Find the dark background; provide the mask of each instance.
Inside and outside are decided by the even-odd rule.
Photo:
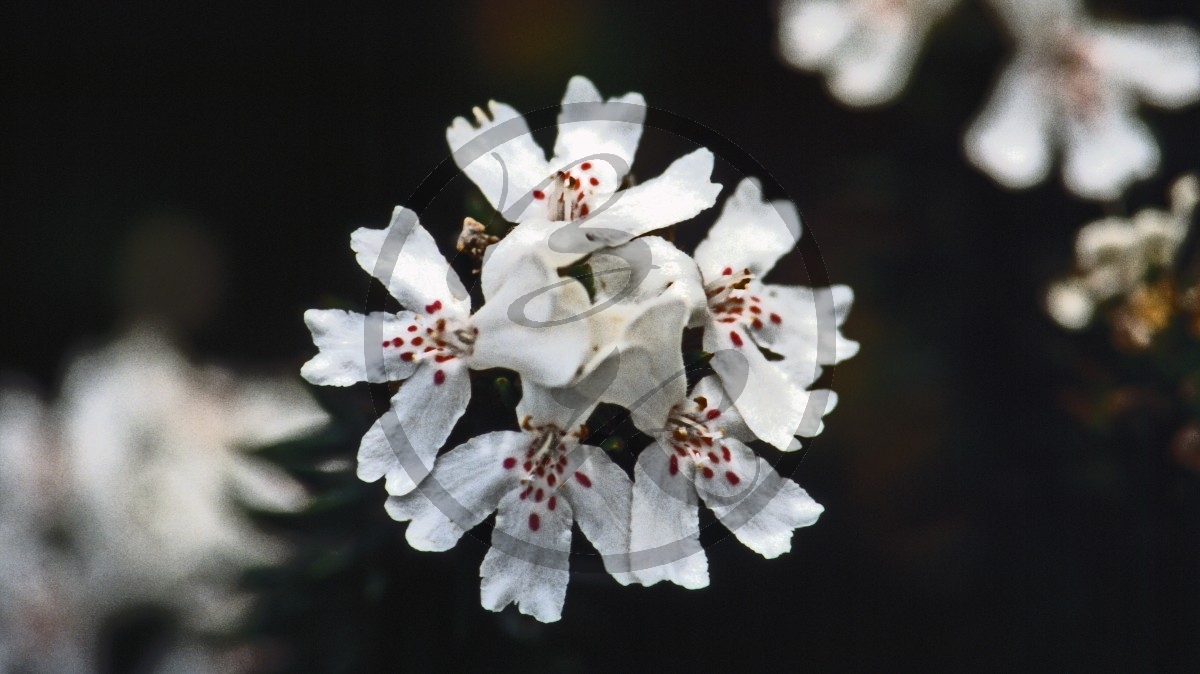
[[[814,670],[1200,670],[1200,477],[1173,462],[1167,444],[1188,413],[1172,403],[1125,414],[1093,413],[1131,383],[1169,401],[1175,386],[1111,346],[1103,329],[1070,336],[1053,325],[1040,309],[1044,286],[1071,265],[1074,234],[1089,219],[1164,204],[1167,185],[1183,171],[1200,169],[1200,109],[1145,112],[1162,145],[1163,170],[1112,205],[1069,197],[1056,178],[1025,193],[1005,192],[964,162],[959,142],[1004,62],[1008,41],[979,2],[965,2],[933,33],[904,98],[880,110],[846,110],[827,96],[819,77],[790,70],[774,57],[774,7],[765,2],[571,3],[519,0],[506,3],[293,3],[275,6],[215,2],[21,3],[3,9],[0,198],[4,237],[0,253],[0,371],[22,371],[52,396],[66,353],[117,331],[130,307],[119,290],[133,237],[147,217],[192,220],[206,236],[159,272],[191,298],[189,280],[224,291],[183,330],[199,359],[295,369],[314,351],[300,316],[305,308],[361,304],[369,286],[348,249],[348,233],[362,225],[381,227],[449,153],[443,134],[451,119],[494,97],[525,111],[556,105],[570,74],[587,74],[607,96],[640,90],[651,106],[688,117],[741,147],[798,203],[831,281],[852,285],[858,298],[844,332],[864,346],[833,378],[842,400],[794,476],[827,509],[817,526],[796,533],[791,554],[767,562],[730,540],[709,548],[711,587],[693,593],[674,586],[622,588],[600,575],[573,576],[562,622],[545,626],[478,607],[477,567],[485,548],[468,537],[454,552],[435,556],[406,548],[402,525],[390,524],[386,573],[398,581],[369,612],[332,601],[320,616],[276,607],[280,647],[309,654],[291,667],[316,671],[481,668],[564,670],[778,666]],[[439,195],[423,221],[449,249],[462,216],[478,208],[474,188],[460,177]],[[1195,3],[1118,1],[1092,4],[1101,15],[1149,21],[1176,16],[1200,24]],[[634,163],[635,175],[653,177],[689,146],[666,133],[648,131]],[[323,657],[325,642],[303,628],[319,618],[359,640],[353,666]],[[369,405],[365,388],[319,393],[331,406]],[[340,435],[339,455],[351,458],[369,415]],[[807,278],[797,255],[775,273],[781,282]],[[715,177],[729,188],[739,175],[723,164]],[[371,506],[381,518],[382,485],[373,485]],[[694,242],[710,216],[680,236]]]

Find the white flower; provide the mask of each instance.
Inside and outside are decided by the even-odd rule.
[[[229,586],[246,564],[273,562],[286,550],[247,521],[234,497],[258,508],[291,511],[305,505],[307,493],[282,470],[243,451],[300,436],[326,424],[327,417],[298,382],[285,379],[242,379],[220,369],[191,365],[159,332],[139,327],[114,343],[74,361],[65,377],[61,405],[63,440],[80,517],[81,543],[90,567],[88,583],[102,594],[92,599],[96,607],[125,605],[133,600],[162,601],[178,606],[196,625],[223,627],[236,618],[240,604]]]
[[[812,393],[806,390],[821,374],[821,365],[833,365],[858,353],[858,343],[841,336],[840,327],[848,313],[854,295],[848,287],[811,288],[765,284],[761,279],[771,270],[779,258],[794,248],[802,230],[795,206],[786,201],[766,202],[757,181],[745,178],[724,205],[721,215],[694,253],[708,299],[704,309],[693,316],[692,326],[704,326],[704,350],[714,354],[729,349],[745,357],[715,357],[712,364],[727,390],[737,393],[735,405],[754,435],[780,449],[796,448],[793,436],[815,434],[822,410],[810,400]],[[778,358],[770,361],[761,349],[772,351]]]
[[[86,672],[87,644],[79,633],[78,570],[65,553],[49,543],[50,531],[60,514],[57,510],[64,493],[58,462],[60,458],[51,416],[37,397],[20,389],[0,389],[0,538],[4,546],[0,558],[0,671]]]
[[[1079,3],[1073,0],[993,0],[1017,42],[1017,53],[1001,76],[990,101],[964,137],[967,155],[978,167],[1009,188],[1024,188],[1040,182],[1049,175],[1054,145],[1064,146],[1064,181],[1070,190],[1089,199],[1117,198],[1132,182],[1151,176],[1159,166],[1159,150],[1149,128],[1135,115],[1140,101],[1169,109],[1193,103],[1200,95],[1200,38],[1194,30],[1181,25],[1135,26],[1095,21],[1085,16]]]
[[[638,457],[632,496],[630,534],[630,568],[637,581],[648,586],[665,579],[692,590],[708,585],[707,560],[699,540],[699,502],[700,498],[744,545],[770,559],[790,550],[792,530],[815,523],[823,508],[792,481],[780,476],[765,459],[759,457],[745,444],[754,438],[715,377],[708,376],[696,383],[689,398],[680,400],[671,410],[669,426]],[[828,413],[837,403],[833,391],[814,391],[825,400],[822,408]]]
[[[955,5],[958,0],[787,0],[780,9],[779,45],[782,56],[797,68],[824,71],[831,92],[844,103],[857,106],[877,105],[891,100],[902,90],[916,61],[921,46],[931,27]]]
[[[493,101],[488,104],[491,119],[479,107],[474,109],[475,125],[459,116],[446,131],[456,164],[475,182],[489,202],[508,220],[519,224],[537,218],[558,222],[587,218],[588,230],[604,244],[617,245],[639,235],[689,219],[713,205],[720,186],[709,181],[714,159],[710,150],[700,148],[672,163],[662,175],[626,190],[620,188],[629,171],[641,135],[646,109],[643,97],[635,92],[605,101],[590,80],[577,75],[569,81],[558,119],[558,135],[550,161],[534,140],[526,120],[511,106]]]
[[[539,256],[517,254],[505,278],[482,285],[488,301],[472,316],[469,294],[413,211],[398,206],[388,227],[381,230],[361,228],[352,234],[351,243],[361,267],[379,279],[406,310],[396,313],[377,312],[367,315],[337,310],[308,310],[304,318],[320,351],[300,370],[303,377],[313,384],[348,386],[358,382],[405,381],[391,401],[391,407],[364,436],[358,453],[358,476],[369,483],[385,476],[389,494],[407,494],[427,474],[454,425],[466,409],[471,395],[469,369],[504,367],[517,371],[523,379],[549,386],[568,384],[588,355],[588,324],[565,320],[586,310],[589,305],[585,288],[570,278],[566,284]],[[513,322],[508,310],[519,303],[525,320]],[[539,329],[539,324],[559,321],[560,325]]]
[[[595,406],[594,402],[573,410],[555,401],[556,396],[568,401],[576,392],[569,390],[555,391],[528,384],[517,410],[521,431],[498,431],[475,437],[439,458],[430,478],[416,492],[388,498],[387,510],[396,521],[411,521],[405,537],[418,550],[441,551],[452,548],[464,533],[496,511],[492,544],[481,566],[481,605],[495,612],[514,602],[520,611],[546,623],[560,619],[569,577],[569,558],[572,523],[576,523],[602,556],[606,568],[622,585],[630,582],[627,562],[630,481],[625,472],[608,458],[602,449],[580,443],[586,432],[581,423]]]
[[[1174,264],[1176,255],[1188,232],[1192,216],[1200,199],[1200,182],[1193,174],[1177,180],[1171,190],[1171,210],[1145,209],[1130,218],[1109,217],[1090,223],[1079,231],[1076,246],[1076,275],[1052,284],[1047,293],[1047,309],[1053,319],[1068,329],[1081,329],[1089,323],[1097,305],[1109,299],[1127,294],[1140,286],[1153,269],[1168,269]]]

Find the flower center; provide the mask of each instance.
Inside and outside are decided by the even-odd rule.
[[[1084,121],[1096,118],[1102,111],[1104,105],[1101,79],[1094,64],[1089,45],[1085,40],[1069,32],[1064,32],[1056,41],[1050,52],[1052,61],[1053,74],[1049,85],[1056,88],[1063,101],[1067,114]]]
[[[706,284],[705,291],[710,312],[719,323],[741,324],[755,330],[762,330],[766,325],[765,320],[777,325],[782,324],[782,317],[777,313],[764,310],[761,297],[751,293],[749,288],[755,277],[747,268],[735,274],[731,267],[726,267],[719,278]],[[742,346],[742,338],[735,332],[731,332],[731,339],[736,346]]]
[[[591,203],[602,182],[591,162],[582,162],[572,169],[564,171],[556,171],[545,190],[535,190],[532,197],[545,203],[548,221],[569,221],[588,216],[594,203]]]
[[[542,505],[550,512],[557,508],[557,492],[568,478],[573,477],[581,487],[590,488],[592,484],[589,476],[578,470],[568,473],[570,466],[568,439],[581,439],[588,433],[585,425],[569,433],[564,431],[554,424],[533,425],[528,415],[520,424],[530,441],[521,460],[511,456],[504,459],[501,466],[506,470],[519,469],[522,474],[519,481],[522,490],[519,497],[522,501],[531,500],[535,507],[529,518],[530,529],[536,531],[540,525],[540,517],[537,511]]]
[[[719,417],[721,413],[717,408],[709,408],[706,398],[698,397],[692,401],[675,406],[668,419],[669,428],[666,439],[672,450],[669,462],[669,472],[672,476],[680,474],[680,462],[689,462],[694,466],[696,473],[705,479],[711,479],[719,472],[724,472],[725,479],[735,486],[741,481],[731,464],[732,454],[722,441],[725,435],[724,430],[709,427],[709,423]]]
[[[438,300],[425,307],[425,314],[418,314],[412,322],[399,327],[396,335],[383,341],[385,355],[393,355],[405,362],[431,361],[440,364],[471,356],[478,330],[464,321],[436,316],[442,309],[442,302]],[[436,384],[443,384],[446,374],[438,368],[433,375]]]

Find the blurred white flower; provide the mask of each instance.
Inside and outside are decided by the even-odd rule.
[[[1200,99],[1200,35],[1184,25],[1145,26],[1098,22],[1085,15],[1078,0],[991,0],[1015,38],[1017,52],[1001,76],[989,102],[965,135],[965,150],[970,160],[1000,183],[1011,188],[1025,188],[1041,182],[1049,175],[1055,146],[1064,147],[1064,184],[1079,196],[1095,199],[1116,199],[1133,182],[1153,175],[1159,165],[1159,150],[1149,128],[1136,116],[1141,102],[1175,109]]]
[[[1088,224],[1079,231],[1076,244],[1076,274],[1052,284],[1047,293],[1047,310],[1054,320],[1068,329],[1081,329],[1089,323],[1097,305],[1107,300],[1130,293],[1144,283],[1152,270],[1172,268],[1179,248],[1187,235],[1193,214],[1200,199],[1200,182],[1193,174],[1177,180],[1171,190],[1171,210],[1144,209],[1130,218],[1109,217]]]
[[[88,671],[89,643],[80,630],[78,570],[66,552],[51,543],[50,536],[65,492],[58,463],[60,456],[49,414],[37,397],[21,389],[0,389],[0,542],[0,672],[70,673]]]
[[[605,236],[602,244],[617,245],[639,235],[686,220],[712,206],[721,187],[709,181],[714,157],[708,149],[700,148],[672,163],[662,175],[627,189],[620,189],[631,167],[643,127],[647,107],[641,94],[633,93],[606,101],[587,78],[576,76],[569,81],[558,119],[558,134],[552,158],[547,162],[543,149],[537,145],[523,116],[507,104],[489,101],[490,120],[481,108],[474,108],[475,123],[456,117],[446,133],[456,164],[474,181],[494,208],[511,222],[522,223],[535,218],[558,222],[587,217],[587,228]]]
[[[932,26],[956,4],[958,0],[786,0],[781,7],[779,29],[779,46],[781,54],[791,64],[802,69],[824,72],[830,92],[847,105],[864,106],[883,104],[897,96],[905,86],[923,43]]]
[[[513,602],[520,611],[546,623],[560,619],[569,578],[569,559],[572,523],[576,523],[603,557],[606,569],[622,584],[630,583],[627,558],[630,491],[630,477],[599,448],[580,443],[587,432],[580,420],[586,419],[595,403],[574,411],[557,404],[551,391],[535,387],[526,391],[517,409],[521,430],[492,432],[473,438],[439,458],[430,479],[409,495],[388,498],[387,510],[396,521],[411,521],[405,537],[418,550],[443,551],[452,548],[465,532],[496,511],[492,542],[481,568],[481,598],[484,607],[497,612]]]
[[[286,550],[280,542],[263,534],[245,518],[240,503],[267,510],[294,511],[306,504],[307,493],[282,470],[247,453],[249,449],[302,436],[324,425],[328,418],[299,383],[288,379],[247,379],[217,368],[192,365],[159,332],[142,326],[97,351],[79,357],[68,370],[63,387],[61,409],[63,436],[78,514],[78,540],[87,563],[87,585],[95,591],[93,610],[104,610],[141,601],[171,606],[180,611],[188,628],[223,629],[239,617],[244,601],[232,587],[245,565],[275,562]]]
[[[699,497],[744,545],[770,559],[789,551],[793,529],[814,524],[823,510],[800,486],[781,476],[746,444],[755,438],[716,377],[708,376],[696,383],[687,399],[681,399],[672,409],[666,429],[644,429],[657,440],[639,455],[635,469],[630,522],[630,564],[637,582],[650,586],[664,579],[690,589],[708,586],[707,559],[700,542]],[[824,398],[823,411],[830,412],[836,405],[836,394],[830,391],[816,391]]]

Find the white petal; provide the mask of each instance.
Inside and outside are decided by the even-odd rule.
[[[700,148],[673,162],[662,175],[625,190],[618,191],[606,202],[592,211],[590,217],[580,221],[583,234],[594,243],[593,250],[605,246],[617,246],[637,236],[690,219],[714,204],[722,186],[710,181],[714,159],[710,150]]]
[[[601,401],[620,405],[630,410],[635,425],[647,433],[664,428],[670,408],[685,397],[687,387],[681,348],[683,330],[687,323],[689,312],[684,303],[677,298],[667,295],[635,308],[641,313],[630,322],[620,341],[613,345],[617,352],[609,358],[617,360],[617,375],[601,397]],[[620,312],[617,305],[602,313],[609,314]]]
[[[764,305],[782,318],[776,329],[752,333],[757,341],[784,358],[776,365],[784,368],[795,385],[805,388],[821,374],[820,365],[833,365],[854,356],[859,350],[859,343],[847,338],[840,332],[853,301],[853,292],[848,286],[839,285],[816,289],[800,286],[787,286],[764,284],[761,291],[767,299]]]
[[[396,207],[389,226],[382,230],[361,228],[352,233],[351,246],[361,267],[384,284],[402,306],[419,313],[431,313],[426,307],[440,301],[444,314],[463,319],[470,313],[470,299],[456,272],[452,270],[429,232],[419,224],[416,213],[404,207]]]
[[[513,265],[511,276],[496,285],[484,304],[472,317],[472,324],[478,331],[471,361],[474,368],[502,367],[518,371],[523,380],[553,387],[566,385],[581,374],[580,367],[591,356],[590,329],[586,316],[591,304],[583,285],[571,277],[562,277],[542,258],[532,254],[525,257],[523,263]]]
[[[761,277],[771,270],[780,257],[796,248],[801,234],[801,224],[799,214],[794,204],[785,200],[768,202],[764,199],[760,183],[756,179],[748,178],[741,181],[731,196],[726,199],[720,215],[695,251],[695,260],[705,279],[711,281],[719,278],[726,267],[738,272],[747,269],[756,276]]]
[[[485,297],[490,298],[497,294],[502,286],[533,271],[529,281],[517,281],[529,285],[544,277],[546,269],[556,269],[568,266],[584,257],[595,249],[595,245],[580,238],[583,248],[578,250],[560,245],[564,237],[556,235],[561,231],[574,230],[571,223],[549,221],[542,219],[532,219],[516,226],[500,241],[486,249],[480,276],[480,282]],[[526,269],[530,257],[540,258],[542,266],[530,270]],[[555,246],[551,246],[552,236]]]
[[[707,558],[699,540],[698,498],[690,475],[690,463],[680,462],[672,474],[668,448],[656,443],[645,448],[639,456],[634,471],[635,477],[632,492],[630,527],[630,561],[634,578],[643,585],[652,585],[664,579],[690,589],[698,589],[708,586]]]
[[[1200,98],[1200,36],[1191,28],[1181,25],[1173,25],[1149,27],[1118,24],[1101,24],[1091,34],[1089,58],[1096,68],[1114,81],[1135,91],[1144,99],[1159,106],[1174,108],[1189,104]]]
[[[563,500],[556,501],[556,509],[550,510],[546,501],[536,503],[531,499],[520,500],[518,490],[512,490],[500,501],[492,541],[481,567],[481,602],[483,607],[497,612],[514,602],[520,611],[542,622],[551,622],[560,619],[569,578],[569,559],[572,518],[571,506]]]
[[[474,111],[476,123],[472,124],[462,117],[455,118],[446,134],[455,162],[480,189],[488,201],[510,221],[523,221],[526,209],[536,210],[531,194],[538,184],[548,179],[551,172],[543,151],[536,143],[524,118],[513,107],[492,101],[488,104],[491,120],[477,107]]]
[[[519,432],[499,431],[475,437],[438,458],[431,476],[420,483],[419,489],[402,496],[390,496],[385,507],[390,516],[397,521],[410,521],[405,537],[415,550],[442,551],[452,548],[466,531],[477,525],[496,509],[501,498],[519,484],[517,469],[519,454],[527,447],[528,435]]]
[[[239,501],[259,510],[275,512],[297,512],[310,503],[308,493],[291,475],[277,465],[247,457],[238,457],[230,466],[228,476]]]
[[[301,367],[301,374],[309,383],[332,386],[349,386],[359,382],[379,383],[407,379],[416,368],[416,362],[400,360],[400,349],[380,345],[382,341],[405,335],[407,326],[414,323],[415,313],[404,311],[397,314],[374,312],[368,315],[338,310],[312,310],[305,311],[304,319],[320,352]]]
[[[669,294],[680,298],[687,306],[689,313],[702,312],[708,308],[699,270],[692,258],[661,237],[655,236],[644,236],[617,247],[599,249],[588,258],[587,263],[591,271],[595,294],[594,304],[600,304],[617,298],[621,301],[636,303]]]
[[[572,478],[563,480],[561,491],[572,506],[575,519],[583,533],[602,556],[606,570],[623,586],[635,581],[630,573],[629,550],[629,526],[632,483],[627,474],[608,457],[602,448],[581,444],[571,452],[568,469]],[[587,477],[579,480],[580,473]]]
[[[612,98],[606,103],[592,83],[584,77],[576,76],[569,81],[558,119],[558,135],[551,164],[557,168],[587,159],[594,161],[610,154],[616,159],[609,164],[615,169],[615,180],[619,183],[631,166],[643,129],[646,111],[644,98],[638,93],[629,93],[621,97]]]
[[[845,42],[841,51],[830,62],[828,83],[831,93],[846,104],[858,106],[877,105],[891,100],[903,89],[914,65],[919,47],[924,37],[927,26],[896,17],[891,20],[864,21],[857,33]]]
[[[517,419],[523,421],[528,418],[533,425],[542,425],[551,424],[565,430],[577,428],[586,421],[598,404],[601,392],[610,385],[615,373],[615,368],[610,368],[604,372],[594,372],[579,383],[566,387],[546,387],[533,382],[522,382],[522,396],[516,407]]]
[[[1099,266],[1112,264],[1128,257],[1140,255],[1141,240],[1139,234],[1127,219],[1119,217],[1107,217],[1090,223],[1081,228],[1077,235],[1075,248],[1077,263],[1083,270],[1091,270]]]
[[[394,495],[408,494],[428,474],[440,449],[469,402],[471,393],[469,371],[458,359],[441,364],[425,362],[391,399],[391,409],[383,414],[363,437],[358,454],[358,478],[371,483],[386,475],[388,493]],[[445,374],[439,384],[437,372]]]
[[[1027,57],[1018,59],[1003,72],[985,109],[969,128],[964,140],[966,154],[975,165],[1002,185],[1011,188],[1025,188],[1043,181],[1048,175],[1051,162],[1050,139],[1055,121],[1054,92],[1048,90],[1031,60]]]
[[[781,6],[779,33],[779,45],[782,56],[792,64],[802,68],[812,69],[829,60],[844,43],[855,25],[847,2],[836,0],[789,0]]]
[[[726,446],[730,451],[731,462],[721,463],[712,478],[697,476],[696,483],[699,493],[718,518],[743,544],[767,558],[773,558],[790,551],[793,530],[814,524],[824,509],[791,480],[781,477],[767,461],[754,455],[753,451],[737,440],[727,439]]]
[[[787,448],[805,416],[810,396],[802,387],[794,385],[782,370],[767,361],[742,328],[710,321],[703,338],[704,349],[714,355],[710,362],[720,378],[724,389],[736,400],[736,406],[746,424],[757,437],[780,449]],[[740,347],[730,334],[736,334],[741,341]]]
[[[225,419],[226,431],[232,441],[246,447],[256,448],[305,436],[325,426],[330,417],[317,403],[304,385],[291,377],[270,378],[244,379],[235,384],[227,403],[230,410]]]
[[[1067,124],[1066,154],[1064,165],[1064,182],[1069,189],[1083,197],[1095,199],[1114,199],[1120,196],[1131,183],[1151,176],[1158,170],[1160,156],[1157,145],[1148,127],[1135,116],[1130,102],[1113,100],[1084,119],[1070,117]]]

